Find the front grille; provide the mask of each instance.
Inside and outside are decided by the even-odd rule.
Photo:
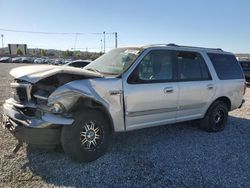
[[[31,84],[27,83],[11,83],[12,91],[13,96],[12,96],[15,101],[19,103],[27,103],[30,99],[30,98]]]
[[[13,92],[12,90],[14,100],[17,102],[22,103],[24,103],[28,101],[27,95],[26,88],[21,87],[20,87],[13,88]]]

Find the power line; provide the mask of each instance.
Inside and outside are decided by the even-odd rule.
[[[54,32],[42,31],[38,31],[24,30],[20,30],[8,29],[0,28],[0,31],[12,32],[23,33],[38,34],[45,34],[60,35],[86,35],[90,34],[95,35],[103,35],[103,32],[95,32],[91,33],[75,32]],[[106,32],[107,35],[111,35],[115,34],[115,32]]]
[[[105,54],[106,40],[106,35],[114,35],[115,37],[115,48],[117,48],[117,32],[99,32],[90,33],[74,32],[56,32],[40,31],[22,30],[10,29],[0,28],[0,31],[11,32],[19,33],[36,34],[53,35],[73,35],[75,36],[74,47],[75,49],[79,34],[80,35],[103,35],[103,50]]]
[[[0,28],[0,31],[15,32],[19,33],[23,33],[38,34],[49,34],[64,35],[75,35],[76,33],[72,33],[58,32],[53,32],[37,31],[21,30],[20,30],[4,29]],[[86,34],[84,33],[78,33],[79,34]]]

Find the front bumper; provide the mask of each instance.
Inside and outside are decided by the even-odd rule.
[[[60,144],[60,137],[61,129],[62,125],[72,125],[74,120],[69,118],[65,118],[61,116],[53,114],[46,113],[39,118],[35,117],[31,117],[24,114],[20,108],[15,105],[11,99],[5,101],[3,106],[2,123],[3,127],[8,129],[20,142],[24,142],[29,144],[40,145],[55,145]]]

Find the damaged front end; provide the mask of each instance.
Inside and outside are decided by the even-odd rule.
[[[2,125],[10,131],[15,136],[19,143],[14,150],[16,153],[23,142],[34,145],[40,145],[52,147],[60,144],[60,135],[62,126],[70,126],[74,122],[73,115],[67,111],[61,103],[54,100],[49,102],[49,96],[59,87],[67,83],[72,81],[86,78],[85,75],[74,74],[74,72],[65,73],[65,70],[56,73],[52,66],[49,73],[53,70],[55,74],[46,76],[46,72],[44,69],[39,76],[38,73],[22,76],[15,77],[15,82],[11,83],[12,93],[11,98],[7,99],[3,105]],[[26,70],[24,66],[22,69],[18,68],[18,72]],[[36,68],[34,65],[34,71]]]

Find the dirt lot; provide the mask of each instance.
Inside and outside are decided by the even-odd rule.
[[[209,133],[199,130],[196,125],[189,123],[157,127],[126,133],[114,134],[113,142],[105,155],[96,161],[86,164],[78,164],[71,161],[61,152],[32,149],[26,145],[15,155],[9,151],[13,148],[16,141],[6,129],[0,128],[0,187],[86,187],[90,186],[97,187],[206,187],[250,187],[250,89],[248,89],[245,98],[247,101],[242,109],[236,110],[230,113],[228,126],[224,132],[216,133]],[[12,78],[7,74],[12,68],[21,65],[13,64],[0,64],[0,107],[10,94],[10,89],[9,84]]]

